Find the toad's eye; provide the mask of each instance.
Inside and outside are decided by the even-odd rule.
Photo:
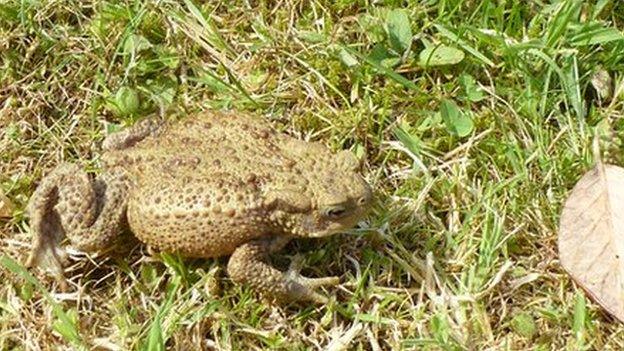
[[[362,206],[366,205],[369,201],[368,197],[362,197],[357,200],[357,204],[360,206]]]
[[[339,218],[345,215],[347,211],[346,210],[344,206],[336,205],[338,206],[332,206],[327,208],[323,210],[323,214],[327,217],[332,218]]]

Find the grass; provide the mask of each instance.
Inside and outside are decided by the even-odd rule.
[[[556,235],[560,208],[569,189],[594,162],[590,143],[598,135],[606,161],[622,165],[624,129],[624,4],[619,1],[473,1],[469,0],[297,2],[292,0],[251,2],[186,1],[6,1],[0,1],[0,189],[16,204],[12,217],[0,220],[2,259],[0,298],[0,349],[40,350],[65,348],[140,349],[340,349],[487,349],[580,350],[624,348],[624,328],[591,302],[563,271],[557,260]],[[332,301],[324,306],[269,306],[246,288],[233,285],[224,273],[225,260],[186,260],[170,255],[152,256],[139,244],[123,255],[79,260],[68,269],[73,290],[63,294],[37,271],[26,272],[15,263],[25,261],[31,242],[23,209],[40,178],[62,161],[80,162],[89,171],[98,171],[99,144],[106,134],[154,112],[176,118],[208,108],[251,111],[272,120],[279,129],[302,138],[321,141],[335,149],[349,148],[366,157],[365,170],[378,198],[374,210],[356,231],[324,240],[297,240],[275,259],[284,266],[291,253],[301,252],[308,276],[340,275],[341,286],[327,291]]]

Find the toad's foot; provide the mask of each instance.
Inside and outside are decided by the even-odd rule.
[[[49,271],[52,276],[58,283],[62,291],[68,291],[68,285],[64,275],[64,268],[68,262],[68,256],[66,251],[60,245],[62,238],[62,229],[54,230],[49,227],[44,231],[51,235],[36,235],[33,238],[33,245],[32,250],[25,264],[26,268],[31,268],[39,266]]]
[[[326,297],[314,290],[319,287],[338,284],[339,280],[337,277],[315,278],[308,278],[300,275],[297,268],[298,262],[294,262],[288,272],[283,273],[266,263],[267,256],[276,245],[269,239],[261,239],[241,245],[232,255],[228,264],[228,273],[232,279],[238,283],[247,284],[263,295],[278,302],[311,301],[322,305],[328,301]]]
[[[338,285],[340,281],[339,277],[334,276],[332,277],[310,278],[302,276],[300,273],[302,266],[303,259],[301,255],[296,255],[292,260],[289,268],[285,275],[287,280],[294,282],[303,287],[302,297],[297,300],[305,300],[312,301],[318,304],[326,304],[328,301],[327,297],[315,291],[315,289],[325,286],[333,286]]]

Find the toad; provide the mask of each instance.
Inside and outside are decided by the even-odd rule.
[[[316,291],[318,287],[338,284],[338,277],[308,278],[294,272],[282,272],[268,263],[268,255],[283,248],[290,239],[301,237],[325,237],[351,228],[362,218],[371,202],[371,188],[360,174],[360,162],[349,150],[333,153],[322,144],[302,141],[278,132],[258,117],[241,113],[205,112],[178,122],[160,122],[155,119],[146,119],[126,129],[110,135],[103,142],[101,159],[103,170],[94,180],[76,164],[62,163],[43,179],[31,198],[27,210],[33,235],[33,249],[26,265],[47,267],[61,280],[66,254],[61,243],[65,236],[72,247],[84,252],[97,252],[111,246],[126,227],[141,241],[158,251],[178,253],[184,256],[206,258],[230,255],[226,270],[233,281],[248,285],[261,294],[276,300],[325,302],[327,297]]]

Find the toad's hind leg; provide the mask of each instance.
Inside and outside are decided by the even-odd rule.
[[[61,164],[44,178],[31,198],[27,209],[32,233],[32,250],[27,262],[27,266],[39,266],[51,270],[58,280],[63,283],[63,265],[66,255],[60,245],[65,235],[73,246],[82,251],[97,251],[108,247],[120,232],[125,222],[128,182],[123,173],[110,172],[102,175],[92,181],[86,173],[75,164]]]
[[[266,263],[268,254],[277,250],[285,245],[285,241],[279,239],[260,239],[249,242],[237,248],[230,258],[228,265],[228,273],[233,280],[239,283],[248,284],[254,289],[261,293],[278,301],[310,301],[321,304],[326,303],[327,298],[314,290],[319,287],[329,285],[336,285],[340,282],[338,277],[311,278],[302,277],[299,273],[292,269],[285,273],[278,270]]]

